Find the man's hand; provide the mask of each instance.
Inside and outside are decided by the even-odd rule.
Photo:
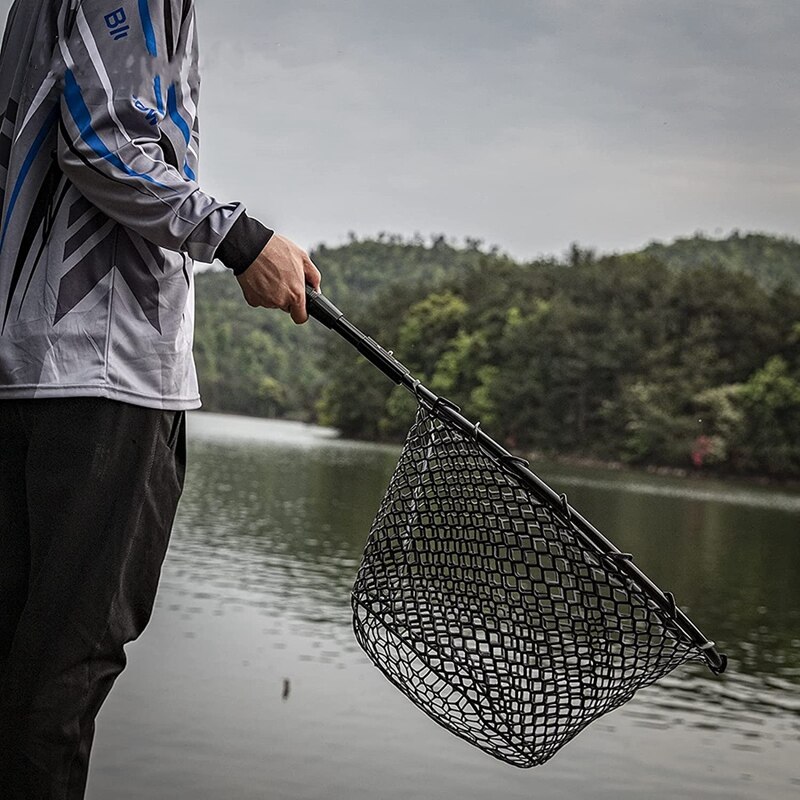
[[[319,291],[320,274],[306,252],[292,241],[278,234],[274,234],[253,264],[237,277],[246,301],[251,307],[279,308],[289,313],[296,324],[305,323],[308,318],[305,299],[305,290],[306,282]]]

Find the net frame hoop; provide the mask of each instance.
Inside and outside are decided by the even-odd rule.
[[[632,554],[621,551],[596,528],[568,503],[566,495],[559,495],[532,471],[527,461],[510,453],[480,428],[480,423],[474,424],[461,414],[458,406],[434,393],[417,380],[410,385],[400,382],[414,394],[420,404],[443,423],[451,425],[465,435],[473,437],[484,453],[498,464],[499,468],[521,482],[542,502],[549,506],[567,526],[571,526],[593,553],[602,559],[610,559],[618,565],[627,578],[635,582],[655,605],[665,623],[677,627],[684,637],[701,651],[710,670],[719,675],[724,669],[725,657],[717,652],[715,643],[707,639],[697,627],[677,606],[673,595],[660,589],[634,562]]]
[[[350,322],[338,308],[320,293],[306,286],[307,313],[328,328],[337,333],[394,383],[403,387],[415,397],[420,405],[445,424],[451,425],[464,435],[473,438],[485,454],[497,463],[499,468],[522,483],[541,502],[548,506],[579,535],[590,551],[603,560],[610,559],[616,563],[626,579],[635,582],[652,603],[666,625],[675,629],[699,651],[710,671],[718,676],[727,668],[727,657],[718,651],[714,642],[709,640],[677,605],[672,594],[661,590],[634,562],[631,554],[622,552],[595,527],[569,504],[565,495],[559,495],[530,469],[529,462],[512,454],[482,430],[479,423],[473,423],[463,415],[456,404],[430,390],[388,351]]]

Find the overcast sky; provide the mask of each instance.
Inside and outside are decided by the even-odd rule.
[[[295,0],[196,0],[203,65],[201,184],[221,199],[239,199],[262,220],[306,245],[343,242],[349,230],[363,236],[381,231],[478,237],[520,258],[564,251],[572,240],[604,250],[627,248],[694,232],[725,233],[734,228],[800,235],[800,3],[793,0],[485,0]]]

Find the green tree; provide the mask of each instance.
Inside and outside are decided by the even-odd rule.
[[[745,467],[751,471],[771,474],[800,475],[800,373],[791,371],[788,363],[780,356],[773,357],[744,384],[741,390],[742,406],[746,421],[746,427],[739,445],[742,451]]]

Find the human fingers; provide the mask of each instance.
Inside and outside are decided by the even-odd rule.
[[[289,310],[291,317],[295,324],[304,324],[308,319],[308,315],[306,307],[305,291],[303,291],[294,302],[290,305]]]
[[[321,274],[308,255],[304,254],[303,262],[304,274],[306,283],[310,284],[316,291],[320,291]]]

